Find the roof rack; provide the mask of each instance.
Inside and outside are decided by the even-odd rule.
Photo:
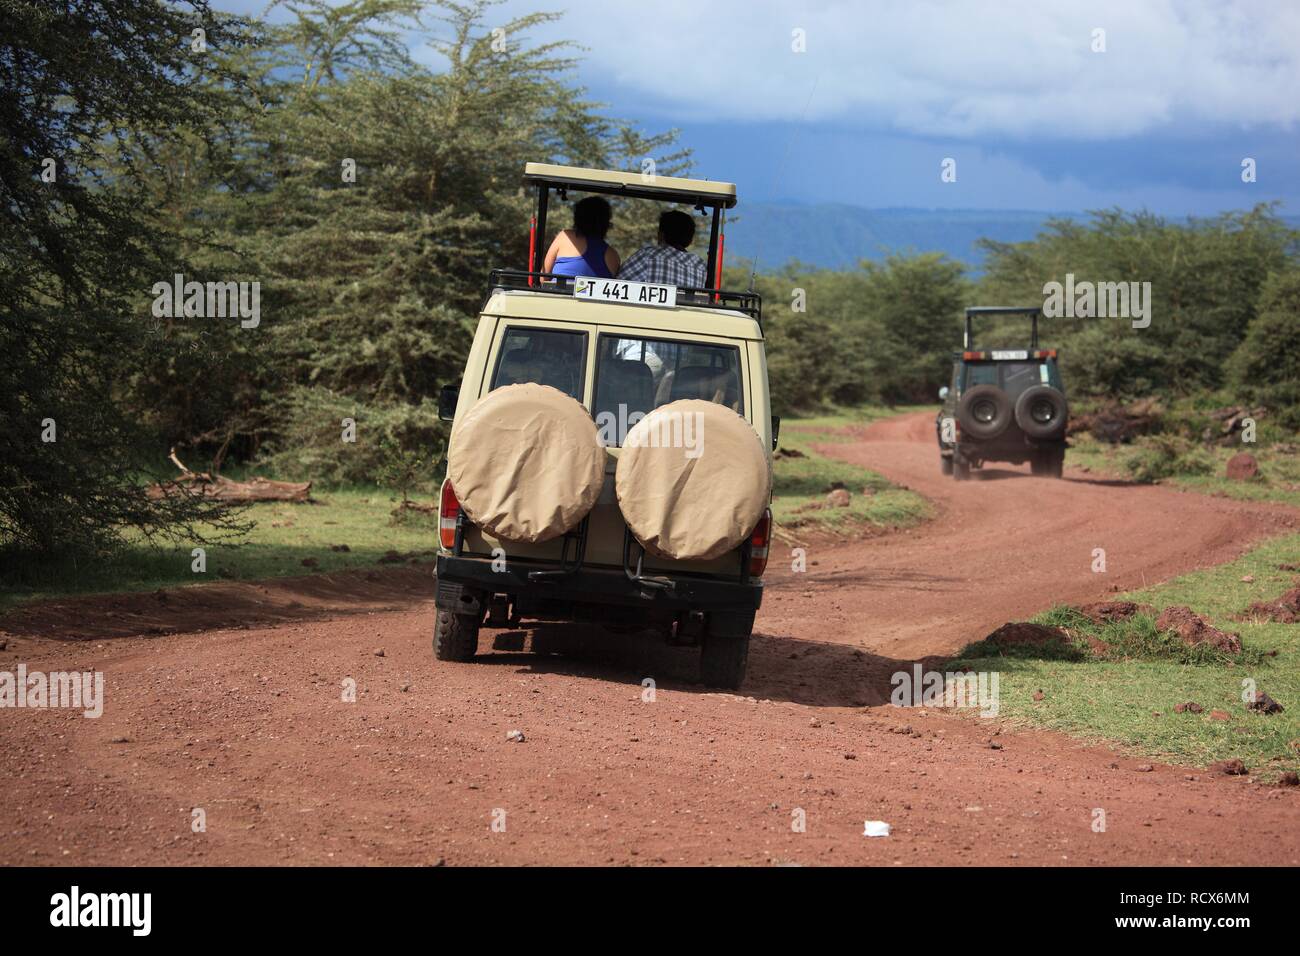
[[[975,316],[1004,315],[1031,315],[1031,334],[1030,349],[1038,349],[1038,320],[1042,308],[1037,306],[1027,307],[999,306],[981,306],[979,307],[966,307],[965,312],[965,326],[963,347],[971,350],[973,343],[973,330],[972,321]]]
[[[735,184],[729,183],[628,172],[530,162],[525,165],[524,182],[529,185],[540,185],[552,188],[673,202],[699,206],[733,208],[737,201]]]
[[[497,269],[489,273],[488,297],[495,291],[524,291],[555,295],[572,296],[574,276],[519,270]],[[761,297],[758,293],[730,291],[719,289],[677,286],[677,304],[695,307],[739,311],[754,319],[762,330]]]

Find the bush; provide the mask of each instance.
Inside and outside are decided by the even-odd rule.
[[[425,399],[419,405],[368,403],[322,388],[296,387],[276,405],[279,435],[265,447],[257,463],[270,477],[311,481],[326,485],[341,485],[377,482],[392,471],[395,448],[417,450],[428,461],[440,457],[445,446],[445,426],[437,418],[435,402]],[[355,422],[355,441],[344,441],[344,419]],[[404,479],[407,489],[428,487],[409,479]],[[427,482],[437,479],[431,468]]]
[[[1228,361],[1228,379],[1252,401],[1265,405],[1278,422],[1290,428],[1300,428],[1300,268],[1271,274],[1261,290],[1258,313],[1247,328],[1246,336]]]
[[[1165,433],[1138,437],[1126,452],[1123,461],[1124,467],[1136,481],[1149,483],[1176,476],[1211,474],[1215,469],[1214,459],[1206,450],[1177,434]]]

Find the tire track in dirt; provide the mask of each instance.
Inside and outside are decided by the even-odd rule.
[[[911,532],[810,549],[808,574],[795,575],[777,553],[751,656],[750,679],[739,695],[713,693],[692,682],[698,655],[647,638],[578,628],[484,633],[478,662],[456,665],[433,660],[427,582],[411,585],[404,605],[391,591],[368,599],[357,581],[296,617],[278,603],[274,621],[233,627],[210,616],[182,633],[67,640],[54,639],[49,615],[0,653],[0,669],[102,669],[108,686],[103,719],[50,710],[0,710],[0,754],[9,784],[0,807],[0,863],[87,864],[515,863],[1130,864],[1300,864],[1300,794],[1174,767],[1134,772],[1140,762],[1051,733],[1001,731],[986,721],[885,705],[889,674],[918,658],[950,651],[1004,620],[1228,559],[1292,518],[1284,509],[1086,480],[1078,474],[1059,482],[999,471],[961,486],[940,475],[926,416],[910,416],[871,425],[858,443],[827,445],[824,451],[875,469],[931,498],[943,517]],[[886,819],[895,829],[886,840],[861,836],[864,819]],[[1108,574],[1089,571],[1094,546],[1107,547]],[[1107,808],[1107,833],[1091,832],[1092,807]],[[191,809],[206,810],[207,832],[191,832]],[[340,700],[344,679],[356,681],[356,703]],[[68,602],[72,614],[91,615],[95,605]],[[644,677],[657,682],[654,702],[644,700]],[[567,645],[567,655],[519,652]],[[806,815],[806,833],[791,830],[797,810]],[[505,811],[505,832],[493,831],[494,811]],[[517,727],[527,740],[508,744],[505,734]]]

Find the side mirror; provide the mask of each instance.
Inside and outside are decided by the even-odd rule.
[[[771,416],[772,450],[777,451],[779,433],[781,421],[779,416]]]
[[[946,386],[939,388],[938,396],[941,401],[946,400],[946,398],[949,393],[949,388]]]
[[[455,411],[459,400],[460,383],[452,385],[444,385],[440,391],[438,401],[438,416],[440,420],[450,422],[454,420]]]

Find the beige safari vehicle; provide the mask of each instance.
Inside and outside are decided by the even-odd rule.
[[[657,628],[672,643],[701,646],[701,678],[708,685],[735,689],[743,680],[755,613],[760,605],[771,530],[772,454],[779,422],[771,416],[759,296],[719,289],[725,211],[737,203],[733,184],[529,163],[523,181],[538,194],[527,271],[494,270],[461,382],[442,388],[438,414],[453,423],[441,496],[434,653],[441,660],[467,661],[476,654],[480,627],[510,627],[545,622],[596,621],[611,639],[632,629]],[[590,193],[692,207],[711,219],[707,265],[713,288],[699,288],[544,274],[542,256],[552,199]]]

